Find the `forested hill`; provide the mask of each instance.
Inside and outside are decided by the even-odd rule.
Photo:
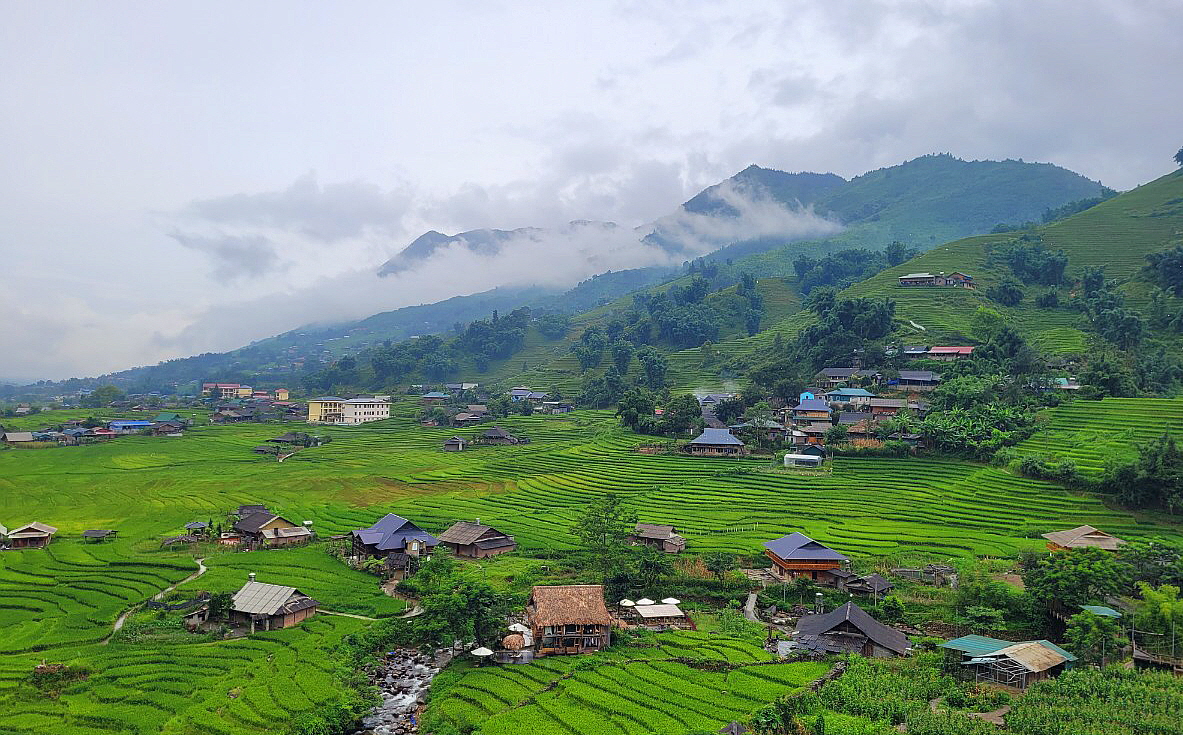
[[[737,283],[742,272],[759,278],[792,276],[799,255],[817,256],[852,247],[880,250],[893,240],[921,250],[954,237],[988,231],[1000,224],[1039,220],[1065,205],[1106,195],[1107,189],[1073,172],[1052,165],[1007,161],[964,161],[948,155],[932,155],[868,173],[847,181],[833,174],[790,173],[752,166],[689,199],[679,210],[724,221],[734,217],[719,197],[720,188],[739,187],[789,207],[807,206],[844,226],[844,230],[834,237],[786,244],[784,238],[766,237],[736,241],[707,257],[716,269],[711,288]],[[203,379],[294,382],[301,372],[317,368],[317,363],[388,341],[398,341],[416,335],[443,333],[496,311],[505,313],[526,305],[536,312],[555,311],[574,314],[591,309],[685,272],[656,267],[602,274],[564,293],[537,288],[504,288],[415,307],[408,307],[337,325],[303,327],[227,353],[201,355],[101,377],[128,390],[165,390]],[[795,310],[796,296],[775,288],[771,298],[784,309]]]

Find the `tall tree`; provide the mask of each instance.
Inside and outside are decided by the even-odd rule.
[[[1124,589],[1127,583],[1127,569],[1109,552],[1096,548],[1089,547],[1053,554],[1022,574],[1026,589],[1032,598],[1043,603],[1050,609],[1056,608],[1074,610],[1085,604],[1102,600],[1109,595],[1116,594]]]
[[[606,576],[611,571],[627,549],[625,541],[637,522],[636,512],[626,507],[620,497],[613,493],[606,493],[595,500],[589,505],[581,518],[571,529],[592,558],[597,569]]]

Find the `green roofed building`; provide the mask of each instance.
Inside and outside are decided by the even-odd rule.
[[[1047,640],[1017,642],[1007,641],[976,635],[967,635],[939,645],[947,651],[946,666],[951,672],[964,678],[972,677],[976,681],[987,681],[1026,690],[1029,685],[1039,680],[1056,676],[1063,671],[1072,667],[1077,657]]]
[[[1118,618],[1122,617],[1122,613],[1110,607],[1097,605],[1085,605],[1080,608],[1085,611],[1090,612],[1099,616],[1114,618]]]

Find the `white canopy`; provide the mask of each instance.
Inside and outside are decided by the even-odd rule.
[[[667,597],[662,600],[662,604],[673,605],[680,605],[680,600],[676,598],[671,597]]]
[[[481,657],[493,655],[494,653],[493,651],[485,647],[480,647],[471,651],[472,655]]]
[[[619,605],[626,607],[631,607],[638,603],[636,603],[628,598],[620,600]]]
[[[636,605],[653,605],[654,601],[648,598],[642,598],[636,601]]]
[[[508,626],[508,629],[513,632],[524,633],[530,632],[530,629],[522,623],[515,623]]]

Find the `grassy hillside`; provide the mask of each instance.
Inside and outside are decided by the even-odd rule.
[[[846,290],[852,296],[889,297],[897,302],[897,317],[918,323],[924,330],[915,330],[912,335],[919,344],[958,338],[971,334],[971,318],[980,305],[999,310],[1009,322],[1018,326],[1033,343],[1052,353],[1085,353],[1089,342],[1082,316],[1065,308],[1045,309],[1033,305],[1034,296],[1048,289],[1040,286],[1025,286],[1023,302],[1015,307],[1002,307],[985,296],[987,288],[1013,276],[1003,267],[986,268],[986,260],[991,247],[1013,240],[1013,235],[1002,234],[973,237],[942,245],[904,264],[881,273]],[[1077,277],[1087,267],[1104,266],[1107,277],[1117,279],[1131,306],[1139,309],[1147,304],[1149,288],[1135,278],[1147,254],[1165,249],[1183,236],[1183,172],[1172,173],[1062,221],[1035,230],[1050,248],[1063,249],[1069,256],[1068,277]],[[979,285],[976,290],[899,287],[897,277],[913,271],[950,272],[958,269],[972,274]]]

